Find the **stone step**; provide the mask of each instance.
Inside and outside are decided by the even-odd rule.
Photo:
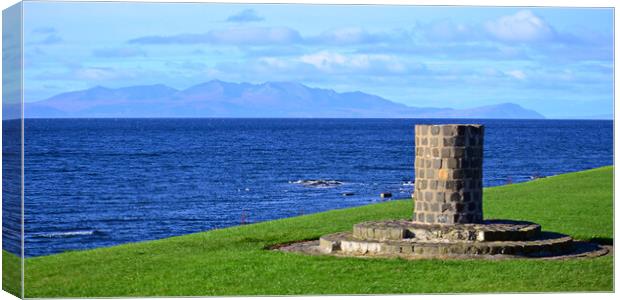
[[[322,252],[327,253],[360,256],[392,256],[438,257],[461,256],[492,256],[496,255],[534,257],[554,256],[569,253],[572,249],[572,237],[565,235],[548,232],[541,232],[537,238],[523,241],[470,241],[466,240],[456,241],[432,242],[417,239],[389,240],[384,241],[355,238],[352,233],[345,232],[327,235],[320,238],[319,246]]]
[[[533,238],[540,234],[541,230],[541,226],[531,222],[507,220],[487,220],[479,224],[456,224],[447,226],[443,225],[413,223],[407,220],[391,220],[389,221],[371,221],[357,224],[353,226],[353,237],[360,239],[366,239],[382,241],[409,239],[414,238],[421,241],[424,240],[431,242],[462,241],[511,241],[528,240]]]

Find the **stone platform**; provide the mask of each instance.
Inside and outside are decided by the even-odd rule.
[[[541,231],[541,226],[530,222],[503,220],[489,220],[476,224],[458,224],[446,226],[416,223],[404,220],[378,221],[366,222],[354,225],[353,231],[326,235],[321,237],[319,241],[308,241],[290,244],[279,248],[284,251],[302,252],[310,254],[324,254],[341,256],[374,257],[399,257],[408,259],[429,258],[546,258],[574,256],[578,254],[589,256],[597,256],[606,254],[607,250],[597,245],[581,242],[576,242],[569,236],[561,234]]]

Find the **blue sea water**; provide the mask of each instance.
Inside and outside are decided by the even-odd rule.
[[[491,186],[530,180],[532,176],[547,176],[613,164],[613,121],[381,119],[26,119],[25,124],[25,252],[27,257],[155,239],[237,225],[243,222],[257,222],[383,201],[378,194],[391,191],[395,198],[409,198],[413,190],[414,168],[414,123],[481,123],[486,126],[484,152],[484,186]],[[344,184],[331,187],[310,187],[294,182],[307,179],[339,180]],[[342,196],[349,191],[353,196]]]

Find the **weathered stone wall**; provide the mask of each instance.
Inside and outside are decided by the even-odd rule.
[[[415,125],[415,181],[413,222],[428,224],[446,224],[479,223],[483,221],[482,206],[482,166],[484,129],[482,125],[469,125],[452,124],[448,125]]]

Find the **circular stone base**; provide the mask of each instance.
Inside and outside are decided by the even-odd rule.
[[[320,240],[313,240],[311,241],[302,241],[289,244],[275,246],[268,249],[278,251],[300,253],[310,255],[325,255],[343,257],[376,258],[394,258],[396,257],[409,260],[424,259],[491,259],[495,260],[510,259],[531,259],[554,260],[563,259],[590,258],[602,256],[612,253],[613,249],[611,246],[603,246],[593,243],[578,241],[573,241],[572,251],[560,255],[548,256],[527,256],[505,255],[501,254],[495,255],[415,255],[400,253],[398,255],[380,254],[373,254],[369,253],[363,254],[344,254],[338,251],[330,253],[324,253],[319,246]]]
[[[302,252],[312,254],[324,254],[342,256],[381,257],[400,257],[409,259],[422,258],[482,258],[521,257],[534,258],[566,256],[581,252],[596,256],[606,254],[607,250],[590,243],[576,242],[569,236],[561,234],[541,231],[541,226],[532,222],[504,220],[488,220],[478,224],[434,225],[414,223],[404,220],[394,221],[374,221],[355,224],[352,232],[335,233],[323,236],[317,241],[308,241],[290,244],[276,248],[285,251]]]

